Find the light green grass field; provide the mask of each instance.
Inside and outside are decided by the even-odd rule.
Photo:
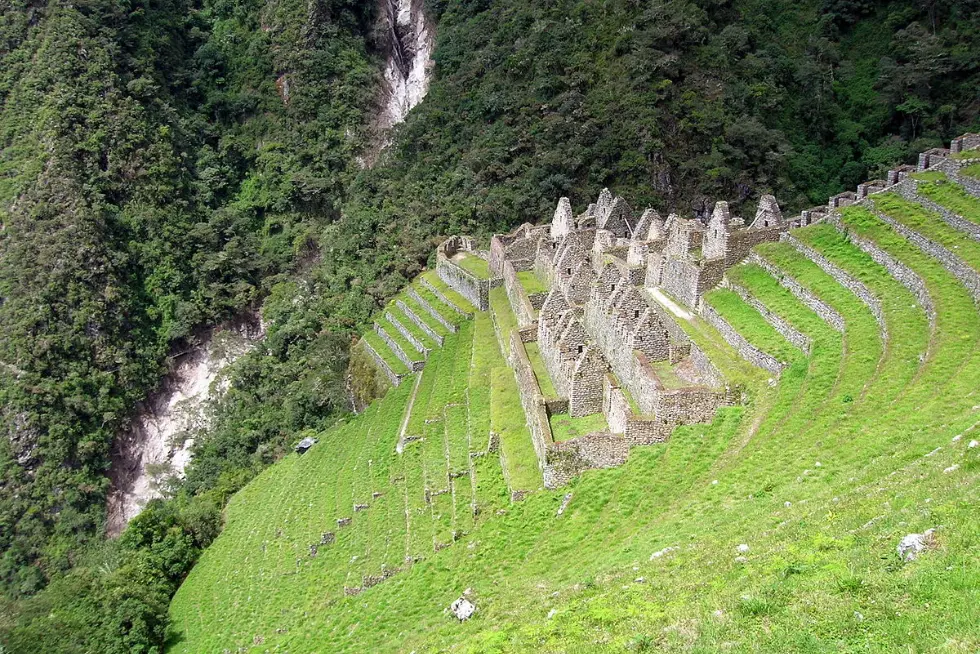
[[[609,428],[604,414],[598,413],[593,415],[574,418],[567,414],[556,414],[549,417],[549,422],[555,442],[560,442],[599,431],[608,431]]]
[[[960,185],[951,180],[939,172],[937,178],[920,182],[917,189],[918,194],[940,205],[973,223],[980,224],[980,199],[971,195]]]
[[[558,395],[544,362],[541,356],[539,347],[536,342],[524,343],[526,352],[530,361],[540,390],[543,396],[547,398],[557,398]]]
[[[527,294],[546,293],[549,291],[549,287],[532,271],[523,271],[517,273],[517,278]]]
[[[471,273],[480,279],[486,280],[491,278],[489,264],[484,258],[469,254],[465,254],[454,260],[456,264],[465,270]]]
[[[909,291],[832,227],[821,225],[795,231],[796,236],[867,286],[883,303],[884,330],[855,296],[785,243],[765,245],[758,253],[845,317],[845,331],[835,332],[758,266],[736,272],[739,282],[764,306],[813,340],[808,357],[785,341],[733,292],[712,294],[711,302],[752,343],[791,362],[773,387],[767,376],[735,359],[718,334],[696,318],[681,325],[721,368],[737,376],[748,402],[720,410],[713,423],[680,426],[667,444],[635,448],[622,468],[586,472],[564,489],[537,492],[511,505],[500,458],[510,464],[514,452],[483,454],[490,431],[511,428],[509,412],[521,417],[489,314],[481,313],[431,355],[419,385],[407,432],[425,437],[398,455],[393,450],[414,384],[402,384],[359,416],[329,430],[306,456],[286,456],[235,496],[227,510],[226,527],[174,597],[172,652],[636,652],[980,652],[980,485],[980,447],[969,448],[980,426],[980,320],[971,297],[957,279],[864,208],[844,209],[844,228],[876,244],[922,277],[937,312],[932,323]],[[894,549],[903,535],[937,528],[935,542],[913,562],[901,562]],[[478,612],[461,624],[444,611],[467,588]],[[343,591],[395,567],[402,571],[354,596]],[[308,553],[324,532],[335,532],[337,541]],[[499,330],[512,329],[511,316],[493,314]],[[555,513],[568,492],[573,496],[562,516]],[[338,517],[353,517],[350,527],[336,528]],[[370,503],[369,510],[353,513],[353,503]],[[448,491],[426,501],[425,490]]]

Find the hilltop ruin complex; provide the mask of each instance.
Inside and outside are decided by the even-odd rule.
[[[454,235],[438,246],[437,277],[481,311],[490,308],[490,291],[503,285],[518,326],[510,332],[498,329],[498,337],[517,378],[521,400],[546,487],[558,487],[583,469],[623,464],[631,446],[664,442],[678,425],[711,421],[719,407],[742,402],[742,393],[689,337],[685,325],[694,313],[714,328],[747,361],[777,378],[788,363],[754,347],[702,298],[718,286],[731,286],[725,272],[753,256],[752,247],[766,242],[794,240],[787,230],[826,221],[843,230],[838,210],[860,202],[875,211],[869,196],[887,190],[926,206],[952,226],[980,239],[980,227],[916,194],[915,172],[940,172],[975,196],[980,196],[980,179],[960,172],[980,159],[962,155],[980,146],[980,135],[968,134],[953,140],[949,149],[934,149],[921,154],[917,166],[902,166],[888,173],[887,179],[871,181],[791,218],[784,217],[773,195],[762,195],[751,220],[733,215],[727,202],[717,202],[707,223],[672,213],[665,218],[652,208],[639,212],[607,189],[583,212],[575,216],[568,198],[561,198],[549,224],[523,224],[510,233],[494,235],[488,251],[480,251],[472,238]],[[562,441],[555,440],[548,418],[567,413],[572,419],[602,414],[607,428]],[[375,331],[410,371],[421,370],[425,361],[413,359],[397,341],[405,337],[425,353],[410,331],[392,317],[386,325],[375,324]],[[911,233],[906,236],[940,261],[980,297],[980,277],[943,248]],[[927,303],[916,278],[869,243],[853,240]],[[838,331],[843,331],[843,319],[799,286],[784,285]],[[807,353],[809,340],[762,306],[754,307],[792,344]],[[852,279],[844,280],[882,322],[880,305]],[[372,356],[393,383],[402,379],[368,343]],[[451,307],[454,303],[430,283],[426,287]],[[429,329],[405,306],[405,315],[423,329]],[[416,294],[412,296],[424,308],[427,302]]]

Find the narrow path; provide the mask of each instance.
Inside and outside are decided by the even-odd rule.
[[[404,439],[409,421],[411,416],[418,389],[420,385],[425,369],[423,368],[418,374],[410,396],[400,428],[398,440],[396,447],[396,452],[401,455],[404,450]]]

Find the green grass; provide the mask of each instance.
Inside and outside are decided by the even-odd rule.
[[[478,310],[465,298],[460,294],[448,286],[438,275],[435,271],[428,271],[421,274],[421,277],[438,290],[454,305],[463,311],[469,313],[473,313]]]
[[[450,307],[426,287],[419,283],[413,283],[413,287],[416,291],[418,295],[444,319],[450,324],[455,325],[461,324],[465,319],[456,311]]]
[[[950,180],[943,173],[936,173],[932,179],[920,181],[918,185],[918,193],[923,197],[927,198],[973,223],[980,224],[980,199],[971,195],[960,185]]]
[[[444,337],[450,333],[446,327],[432,316],[412,297],[407,294],[403,294],[399,298],[419,319],[438,335]]]
[[[703,299],[714,309],[751,344],[782,362],[791,362],[801,357],[801,352],[793,346],[788,341],[763,319],[757,310],[750,306],[735,293],[727,289],[721,288],[708,292]]]
[[[372,330],[370,330],[362,334],[361,338],[371,345],[372,347],[382,358],[389,366],[395,374],[405,375],[409,373],[409,369],[394,353],[387,344],[383,341],[379,335]]]
[[[608,426],[604,414],[599,413],[593,415],[574,418],[567,414],[556,414],[549,417],[550,424],[554,440],[560,442],[598,431],[608,431]]]
[[[924,171],[920,172],[912,173],[911,176],[914,180],[929,182],[943,181],[947,180],[946,175],[939,171]]]
[[[650,363],[665,388],[679,388],[691,385],[681,379],[676,373],[675,366],[668,361],[660,361]]]
[[[730,384],[747,389],[751,389],[764,385],[768,374],[744,360],[732,346],[728,344],[717,330],[696,315],[692,315],[690,320],[679,319],[675,320],[691,341],[702,350]],[[656,302],[655,298],[649,296],[651,301]]]
[[[517,278],[524,290],[529,295],[540,293],[546,293],[551,289],[536,275],[534,271],[523,271],[517,273]]]
[[[980,162],[963,168],[960,171],[961,174],[977,179],[980,179]]]
[[[423,355],[412,343],[408,341],[396,327],[390,322],[386,316],[383,314],[377,318],[375,322],[382,327],[395,344],[399,346],[411,361],[419,361],[424,359]]]
[[[969,159],[980,158],[980,149],[974,148],[975,149],[964,150],[960,152],[951,154],[951,158],[959,160],[964,160]]]
[[[538,344],[535,342],[529,342],[524,344],[529,359],[540,390],[543,396],[547,398],[557,398],[558,395],[542,358]]]
[[[228,507],[226,529],[205,554],[174,598],[172,653],[224,651],[356,652],[373,651],[555,652],[714,651],[755,652],[977,651],[980,646],[980,574],[975,563],[980,531],[975,509],[980,478],[980,449],[965,446],[980,430],[980,323],[971,297],[953,276],[860,206],[842,212],[846,228],[877,244],[922,276],[938,311],[934,330],[908,291],[828,225],[793,232],[871,289],[882,301],[889,336],[885,344],[868,309],[825,273],[780,243],[758,251],[846,318],[842,337],[751,268],[742,280],[757,299],[814,340],[811,357],[798,356],[773,389],[757,383],[746,405],[721,409],[712,423],[680,426],[666,444],[633,449],[625,466],[585,473],[566,488],[535,493],[511,505],[496,455],[474,457],[470,495],[482,509],[472,522],[461,515],[467,496],[426,505],[417,489],[455,466],[464,408],[446,406],[463,397],[470,451],[480,451],[486,435],[514,403],[489,314],[479,313],[470,331],[431,355],[415,402],[428,439],[398,457],[391,452],[412,384],[400,385],[363,415],[328,431],[305,457],[288,456],[239,492]],[[311,559],[306,546],[355,499],[387,480],[385,495]],[[423,560],[358,596],[345,597],[341,588],[367,572],[425,551]],[[894,548],[903,535],[939,526],[937,546],[912,563],[899,563]],[[467,587],[478,608],[473,619],[460,624],[443,611]],[[695,321],[683,323],[712,351],[725,352],[715,335]],[[466,532],[456,544],[437,552],[431,547],[453,529]],[[562,517],[555,514],[567,492],[573,495]],[[451,450],[441,467],[437,443]]]
[[[491,373],[491,429],[499,435],[501,453],[510,486],[515,490],[535,490],[541,486],[542,478],[521,403],[519,391],[514,373],[507,364],[503,354],[498,350],[494,353],[487,350],[486,355],[493,357],[493,367]],[[500,348],[509,347],[509,335],[518,326],[502,286],[491,291],[490,301],[493,318],[500,330],[502,341]],[[485,333],[485,321],[479,321]]]
[[[389,304],[386,310],[389,313],[416,339],[425,347],[430,350],[434,349],[439,346],[433,339],[412,320],[393,302]]]
[[[464,254],[453,261],[462,268],[482,280],[489,280],[491,276],[489,264],[485,259],[471,254]]]
[[[947,248],[974,270],[980,271],[980,244],[964,233],[949,226],[935,213],[892,193],[875,196],[874,205],[878,210],[929,239]]]
[[[517,320],[510,305],[505,291],[501,286],[490,291],[490,308],[495,322],[502,335],[505,350],[509,355],[510,345],[510,333],[518,328]]]

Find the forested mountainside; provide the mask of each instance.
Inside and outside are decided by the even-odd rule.
[[[0,439],[0,583],[10,603],[0,613],[0,631],[13,629],[15,643],[45,642],[44,651],[151,651],[163,641],[167,598],[220,527],[220,509],[231,493],[284,452],[303,430],[323,428],[348,408],[343,377],[349,340],[376,309],[422,268],[438,235],[457,231],[484,234],[548,216],[556,196],[569,195],[577,206],[604,186],[627,190],[637,203],[703,215],[716,198],[744,202],[771,191],[792,209],[815,203],[978,124],[980,78],[980,2],[902,1],[725,2],[433,1],[425,5],[437,35],[430,93],[391,137],[378,137],[373,126],[385,50],[392,48],[374,4],[339,0],[256,0],[27,2],[3,0],[0,26],[0,400],[5,438]],[[193,343],[196,329],[259,303],[270,326],[264,345],[241,359],[177,496],[146,511],[117,542],[103,543],[106,473],[112,439],[167,366],[167,354]],[[391,138],[373,168],[361,168],[361,155]],[[71,627],[75,643],[59,637]]]

